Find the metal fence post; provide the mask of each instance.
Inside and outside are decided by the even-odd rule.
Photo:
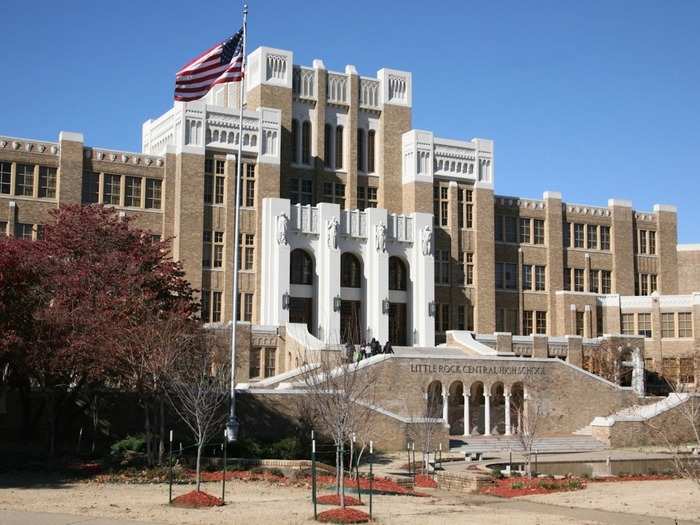
[[[373,443],[374,442],[370,441],[369,468],[369,512],[370,522],[372,519],[373,505]]]
[[[173,432],[174,431],[170,430],[169,437],[169,505],[172,501],[172,495],[173,473],[172,454],[173,436]]]
[[[315,438],[312,441],[312,466],[311,470],[312,478],[312,498],[314,513],[314,520],[317,520],[317,509],[316,486],[316,463],[315,459],[316,451],[316,447]]]

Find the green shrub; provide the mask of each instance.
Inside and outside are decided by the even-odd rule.
[[[500,468],[489,468],[490,473],[493,478],[497,479],[502,479],[503,475]]]
[[[133,436],[129,435],[128,436],[112,444],[110,448],[110,456],[112,460],[124,466],[140,464],[144,460],[145,438],[142,434]]]
[[[560,487],[554,482],[545,480],[540,480],[538,484],[540,488],[542,488],[546,490],[554,490]]]
[[[581,489],[583,485],[580,479],[569,479],[568,482],[568,488],[571,490],[576,490]]]
[[[514,482],[511,484],[511,488],[515,490],[523,489],[524,487],[524,483],[520,481],[516,481],[518,482]]]
[[[268,446],[265,455],[272,459],[283,459],[288,460],[301,458],[303,455],[303,450],[301,445],[296,437],[288,437],[273,443]]]

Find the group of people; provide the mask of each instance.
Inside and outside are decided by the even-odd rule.
[[[382,354],[393,354],[394,352],[391,343],[387,340],[383,346],[374,337],[369,343],[364,342],[356,348],[352,343],[348,342],[345,344],[346,360],[349,362],[359,362],[363,359]]]

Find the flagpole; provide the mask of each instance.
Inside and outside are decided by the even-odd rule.
[[[248,6],[244,3],[243,10],[243,29],[242,64],[241,69],[243,73],[239,89],[239,125],[236,179],[235,206],[234,247],[232,301],[231,359],[229,405],[229,416],[226,431],[228,441],[232,442],[237,440],[239,424],[236,417],[235,396],[235,361],[238,301],[238,292],[239,240],[240,208],[242,173],[242,141],[243,137],[242,128],[243,120],[244,84],[247,73],[246,62],[247,20]]]

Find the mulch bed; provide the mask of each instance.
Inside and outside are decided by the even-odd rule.
[[[552,478],[505,478],[503,479],[497,479],[493,485],[481,489],[480,493],[506,498],[511,498],[521,496],[569,491],[580,490],[586,487],[586,481],[578,478],[568,478],[560,480],[556,480]]]
[[[328,523],[339,523],[343,524],[360,523],[366,523],[370,521],[370,518],[368,514],[359,510],[350,508],[337,508],[321,512],[318,516],[318,521]]]
[[[184,508],[202,508],[220,506],[224,505],[224,500],[201,491],[192,491],[177,497],[172,500],[171,505]]]
[[[667,480],[678,479],[677,476],[661,474],[629,474],[631,475],[626,475],[606,477],[598,477],[590,480],[594,482],[612,482],[635,481],[644,481]]]
[[[328,495],[318,496],[316,499],[317,503],[325,505],[332,505],[339,506],[341,505],[340,496],[339,494],[332,494]],[[357,499],[348,495],[344,495],[345,506],[360,506],[365,504]]]
[[[422,488],[437,488],[438,486],[437,482],[431,477],[427,475],[415,475],[415,486]]]

